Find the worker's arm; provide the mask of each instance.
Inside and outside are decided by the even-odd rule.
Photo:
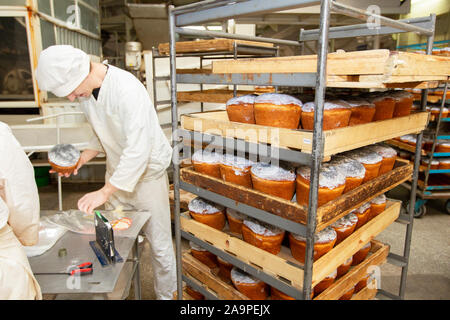
[[[81,167],[92,159],[96,157],[100,152],[100,151],[88,149],[87,149],[83,151],[80,156],[80,161],[79,161],[77,166],[73,172],[74,176],[78,174],[78,171]],[[68,177],[72,174],[68,173],[62,174],[63,173],[58,173],[59,176],[63,176]],[[56,171],[55,172],[52,168],[49,172],[50,173],[55,173]]]
[[[100,189],[96,191],[87,194],[82,197],[78,202],[78,209],[89,214],[93,214],[93,210],[97,207],[103,205],[114,192],[119,190],[107,181],[104,186]]]

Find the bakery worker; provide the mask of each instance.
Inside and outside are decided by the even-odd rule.
[[[81,108],[95,133],[87,148],[82,152],[79,164],[74,174],[85,164],[99,154],[106,154],[106,171],[105,184],[101,189],[84,195],[78,202],[78,208],[82,211],[92,214],[94,209],[104,204],[106,209],[110,210],[121,206],[126,210],[143,210],[151,212],[151,216],[144,229],[145,234],[150,243],[155,292],[157,299],[173,299],[173,294],[176,290],[176,267],[171,230],[168,176],[166,170],[171,163],[172,149],[160,126],[155,109],[144,86],[135,76],[128,72],[108,64],[92,62],[86,53],[69,45],[56,45],[49,47],[41,52],[36,73],[37,82],[41,90],[49,91],[59,97],[66,97],[71,101],[78,99]]]
[[[25,300],[42,299],[41,289],[32,272],[25,252],[22,246],[29,246],[34,245],[38,242],[40,207],[38,192],[34,176],[34,170],[27,156],[7,125],[0,121],[0,150],[4,156],[0,157],[0,300]]]

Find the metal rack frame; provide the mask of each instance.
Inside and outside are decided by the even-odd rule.
[[[279,47],[267,47],[234,42],[232,51],[210,52],[185,53],[177,54],[177,58],[188,57],[200,57],[200,69],[203,69],[203,60],[220,59],[228,59],[231,57],[235,59],[242,58],[257,58],[279,56]],[[153,92],[153,101],[155,109],[160,105],[167,105],[171,104],[171,100],[166,100],[158,101],[157,97],[156,84],[159,81],[165,81],[170,80],[170,76],[165,76],[159,77],[155,75],[155,59],[164,58],[170,58],[170,56],[160,54],[156,48],[152,46],[152,64],[153,76],[152,80]],[[204,37],[219,36],[223,38],[232,38],[229,33],[203,31],[199,31],[199,33],[191,32],[185,32],[184,29],[180,28],[177,33],[182,34],[194,35]],[[233,84],[234,96],[236,96],[237,90],[237,84]],[[204,105],[202,101],[200,104],[200,112],[203,112]],[[200,90],[203,90],[203,83],[195,82],[191,82],[194,84],[200,83]],[[264,43],[269,41],[260,41]]]
[[[434,38],[435,15],[421,19],[412,19],[405,21],[398,21],[339,4],[332,0],[313,1],[309,0],[287,0],[281,1],[259,0],[206,0],[201,2],[178,7],[169,6],[169,25],[170,47],[173,145],[175,149],[173,157],[174,179],[174,196],[176,252],[178,289],[178,299],[182,298],[182,281],[192,284],[189,278],[182,275],[181,260],[181,236],[202,246],[216,255],[297,299],[310,299],[312,279],[314,235],[316,230],[316,218],[319,173],[323,156],[323,106],[325,98],[328,39],[342,37],[343,27],[330,28],[329,21],[331,11],[363,19],[373,17],[379,20],[382,27],[370,29],[364,24],[349,27],[352,35],[374,35],[384,33],[416,32],[427,36],[427,54],[431,54]],[[239,210],[245,209],[245,214],[275,225],[286,223],[286,229],[307,237],[307,244],[304,269],[303,291],[300,291],[261,271],[243,263],[232,256],[181,230],[180,225],[180,188],[204,197],[218,203],[233,208],[237,208],[234,201],[180,181],[180,150],[182,134],[186,134],[185,130],[178,130],[176,83],[203,83],[267,85],[270,79],[271,84],[295,87],[315,87],[315,103],[317,107],[314,117],[313,146],[311,155],[294,150],[289,156],[290,161],[311,166],[311,178],[307,226],[283,219],[260,210],[239,204]],[[230,78],[224,79],[213,75],[176,75],[176,66],[175,33],[191,33],[190,29],[183,29],[179,27],[243,16],[247,14],[260,14],[272,11],[278,11],[315,5],[320,5],[320,26],[318,30],[301,32],[300,41],[313,39],[318,41],[318,54],[317,73],[299,74],[260,74],[250,79],[239,74],[232,74]],[[378,296],[382,295],[392,299],[400,299],[404,298],[413,222],[413,211],[409,210],[407,215],[402,215],[401,222],[407,226],[404,252],[403,256],[389,254],[388,261],[402,267],[399,295],[392,294],[383,290],[378,290]],[[413,208],[416,197],[417,183],[420,161],[421,148],[416,147],[410,202]],[[428,89],[423,89],[422,94],[421,109],[425,111]],[[195,132],[191,136],[198,142],[206,135]],[[417,135],[417,146],[421,145],[423,132]],[[237,39],[242,39],[243,35],[228,35]],[[285,40],[271,39],[274,44]],[[301,42],[291,41],[294,46]],[[257,41],[261,38],[255,37],[251,39]],[[246,149],[249,144],[240,147]],[[204,33],[196,30],[195,34]],[[251,40],[246,35],[244,40]],[[208,296],[205,290],[200,291]],[[262,41],[269,41],[265,37]],[[209,36],[214,32],[208,32]],[[218,37],[224,36],[218,33]]]

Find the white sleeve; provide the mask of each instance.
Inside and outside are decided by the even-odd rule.
[[[137,183],[147,167],[153,142],[149,109],[153,107],[146,91],[140,90],[133,90],[135,91],[122,95],[118,112],[125,137],[126,145],[120,157],[119,163],[109,181],[114,186],[122,190],[129,192],[133,192]]]
[[[0,129],[0,150],[9,156],[0,157],[0,177],[3,182],[3,200],[7,206],[9,211],[8,222],[19,241],[24,245],[34,245],[38,240],[40,210],[39,197],[34,176],[34,170],[28,158],[22,148],[9,129],[5,130],[4,125]]]
[[[92,150],[99,151],[101,156],[105,156],[105,152],[100,142],[100,141],[95,133],[94,132],[90,140],[86,149]]]
[[[0,198],[0,230],[7,224],[9,216],[9,210],[5,202],[3,200],[1,196]]]

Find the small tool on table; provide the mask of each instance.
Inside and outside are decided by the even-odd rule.
[[[35,275],[58,275],[56,274],[69,275],[71,276],[76,275],[81,276],[85,275],[89,275],[93,273],[93,264],[90,262],[84,262],[69,269],[68,272],[64,272],[46,273],[35,273]]]

